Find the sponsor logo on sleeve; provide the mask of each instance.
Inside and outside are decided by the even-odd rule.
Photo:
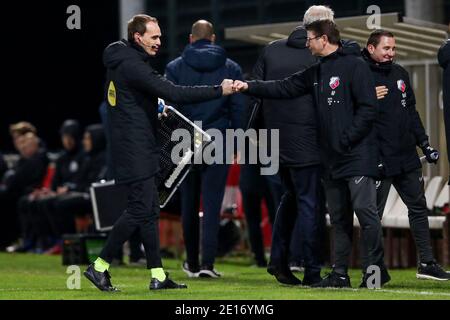
[[[107,93],[108,104],[109,102],[110,106],[115,107],[116,105],[116,100],[117,98],[116,93],[116,89],[113,81],[110,81],[108,89],[108,95]]]

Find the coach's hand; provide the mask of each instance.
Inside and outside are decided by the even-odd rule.
[[[384,98],[388,93],[388,88],[385,86],[377,86],[376,89],[377,100],[378,98],[379,100]]]
[[[224,79],[221,84],[222,90],[222,94],[223,96],[227,96],[232,94],[234,93],[233,90],[232,85],[233,87],[233,80],[228,79]]]
[[[438,151],[430,146],[431,145],[426,145],[422,147],[423,154],[426,156],[426,159],[428,163],[437,163],[438,160],[440,155]]]
[[[236,92],[243,92],[247,90],[248,90],[248,84],[246,82],[238,80],[235,80],[233,84],[233,91]]]

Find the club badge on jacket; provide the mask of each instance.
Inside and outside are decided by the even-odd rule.
[[[402,92],[402,98],[401,103],[403,107],[406,107],[406,86],[405,82],[401,79],[399,80],[397,80],[397,85],[398,89]]]
[[[331,77],[330,80],[329,85],[331,89],[332,89],[331,94],[332,97],[329,97],[327,100],[328,105],[331,106],[333,102],[335,103],[339,103],[339,101],[333,101],[333,97],[335,96],[336,92],[335,90],[339,87],[340,83],[340,78],[336,76],[335,77]]]

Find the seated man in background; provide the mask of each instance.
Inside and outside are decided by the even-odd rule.
[[[55,244],[54,234],[51,230],[49,223],[44,214],[44,208],[51,205],[52,202],[59,198],[59,196],[67,192],[67,188],[75,183],[76,176],[80,167],[81,156],[80,152],[81,146],[81,129],[77,120],[66,120],[62,125],[60,131],[61,139],[64,150],[59,155],[55,164],[55,172],[52,178],[50,188],[44,187],[24,196],[19,200],[18,207],[23,243],[19,246],[7,248],[9,252],[24,252],[37,249],[37,252],[45,251]]]
[[[48,164],[46,151],[40,147],[41,143],[39,138],[32,132],[28,132],[23,134],[13,131],[12,135],[14,140],[14,144],[20,154],[20,158],[13,168],[4,174],[0,188],[0,203],[3,209],[1,217],[2,221],[0,225],[0,248],[4,248],[19,238],[19,226],[16,208],[18,199],[24,195],[31,193],[35,188],[39,187],[46,172]]]
[[[19,137],[31,132],[32,133],[36,135],[37,135],[37,130],[35,126],[29,122],[23,121],[10,125],[9,132],[12,138],[14,146],[17,151],[19,151],[18,146],[18,139]],[[42,145],[42,141],[40,141],[41,146]]]

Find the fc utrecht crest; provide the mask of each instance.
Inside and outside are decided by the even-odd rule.
[[[406,85],[404,81],[402,80],[398,80],[397,82],[397,86],[399,90],[403,93],[404,93],[406,89]]]
[[[336,89],[340,84],[340,78],[338,77],[332,77],[330,78],[330,82],[329,84],[332,90]]]

